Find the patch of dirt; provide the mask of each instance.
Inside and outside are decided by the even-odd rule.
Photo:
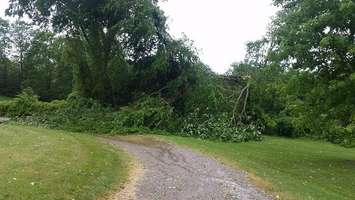
[[[246,173],[229,168],[213,159],[192,151],[158,140],[143,136],[126,136],[124,137],[114,137],[104,139],[107,143],[118,146],[133,156],[142,163],[144,174],[140,175],[133,174],[133,176],[143,177],[137,179],[135,186],[135,190],[127,186],[128,192],[121,192],[128,194],[128,200],[233,200],[238,199],[245,200],[249,199],[256,200],[266,200],[273,199],[250,182]],[[125,196],[115,198],[126,200]]]
[[[134,162],[132,165],[129,178],[128,183],[124,185],[118,193],[111,195],[112,196],[107,199],[109,200],[136,200],[136,189],[138,181],[143,177],[144,172],[143,168],[140,163]]]

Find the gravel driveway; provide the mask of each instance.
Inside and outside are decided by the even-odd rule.
[[[150,138],[138,136],[139,137],[125,137],[105,139],[108,143],[118,146],[132,155],[139,161],[144,171],[135,185],[135,196],[128,199],[141,200],[230,200],[239,199],[244,200],[248,199],[257,200],[272,199],[249,182],[247,176],[244,172],[238,171],[225,166],[210,158],[190,150]]]

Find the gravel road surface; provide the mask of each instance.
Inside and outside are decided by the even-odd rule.
[[[196,152],[157,140],[141,136],[135,137],[124,137],[104,139],[107,143],[118,146],[136,158],[142,168],[143,172],[136,181],[134,191],[135,194],[128,198],[121,198],[132,200],[233,200],[237,199],[244,200],[268,200],[272,198],[249,182],[246,173],[241,171],[237,171],[221,164],[215,160]]]

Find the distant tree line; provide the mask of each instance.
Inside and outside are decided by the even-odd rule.
[[[0,94],[7,96],[15,96],[23,89],[29,87],[34,89],[35,93],[39,95],[41,99],[47,101],[55,99],[64,99],[71,92],[73,79],[73,68],[66,60],[66,38],[56,35],[49,31],[42,29],[34,28],[34,26],[24,21],[18,20],[12,23],[4,19],[0,19]]]

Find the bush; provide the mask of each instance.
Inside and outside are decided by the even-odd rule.
[[[174,129],[171,125],[174,120],[174,115],[173,108],[167,103],[163,99],[150,97],[146,97],[141,99],[137,102],[129,106],[121,108],[120,111],[116,112],[114,117],[115,119],[115,123],[120,127],[126,127],[143,128],[143,127],[151,129],[161,129],[165,130]]]
[[[33,114],[37,114],[46,112],[50,112],[66,107],[66,102],[64,101],[54,101],[50,103],[45,102],[41,102],[38,100],[38,96],[34,94],[33,90],[30,88],[26,88],[28,89],[25,89],[18,95],[12,101],[0,102],[0,116],[19,117],[32,116]]]
[[[105,107],[95,100],[84,98],[74,93],[69,96],[66,101],[55,101],[48,103],[38,101],[38,97],[29,90],[27,90],[22,93],[14,100],[7,104],[0,105],[0,111],[10,116],[16,117],[19,122],[30,125],[61,129],[78,132],[83,132],[98,133],[102,134],[107,133],[119,133],[123,134],[136,133],[169,133],[178,135],[198,137],[204,139],[215,139],[223,141],[242,142],[253,140],[261,140],[261,133],[257,125],[251,124],[241,124],[238,126],[231,126],[230,119],[227,113],[219,114],[208,114],[205,109],[203,112],[197,110],[186,117],[178,117],[174,113],[173,108],[161,98],[153,97],[145,97],[134,103],[128,106],[121,108],[117,111],[110,107]]]
[[[120,133],[145,132],[149,130],[172,130],[171,122],[173,122],[173,109],[169,105],[159,98],[146,97],[129,106],[124,107],[117,111],[110,107],[104,107],[98,102],[92,99],[84,98],[74,93],[69,96],[66,101],[66,105],[57,109],[38,112],[34,110],[31,110],[31,115],[24,116],[20,115],[18,120],[23,123],[38,126],[44,126],[50,128],[56,128],[78,132],[105,133]],[[47,103],[39,103],[40,105]],[[54,103],[49,103],[47,104],[51,105]]]
[[[3,117],[7,115],[8,114],[11,103],[10,101],[1,101],[0,104],[0,117]]]
[[[333,122],[328,124],[328,129],[326,129],[325,134],[324,133],[326,139],[331,142],[338,144],[340,144],[346,147],[354,147],[355,145],[355,121],[354,121],[350,124],[346,126],[342,126],[339,122],[333,121]]]
[[[213,139],[223,141],[241,142],[245,142],[253,140],[258,141],[262,140],[262,136],[261,134],[260,127],[253,124],[240,124],[237,126],[232,126],[231,119],[227,113],[219,114],[221,115],[205,114],[199,114],[197,110],[189,115],[184,121],[184,125],[179,135],[186,136],[191,136],[200,138],[205,139]]]
[[[65,102],[65,106],[59,106],[54,109],[47,109],[41,112],[33,112],[31,116],[23,117],[18,120],[24,123],[39,126],[44,126],[50,128],[55,128],[79,132],[105,133],[109,131],[105,128],[107,123],[112,121],[113,119],[109,114],[113,112],[110,108],[106,108],[96,101],[92,99],[84,98],[74,93],[69,96]],[[55,102],[49,103],[40,103],[43,105],[49,105],[53,108],[55,107],[52,105],[59,105]]]

